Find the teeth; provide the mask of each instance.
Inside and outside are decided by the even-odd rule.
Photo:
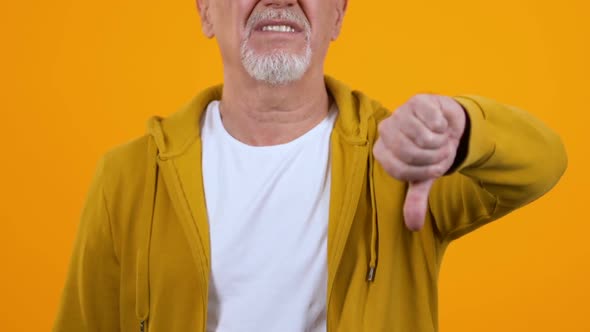
[[[295,29],[289,26],[283,25],[271,25],[267,26],[263,26],[262,31],[282,32],[291,32],[291,33],[295,32]]]

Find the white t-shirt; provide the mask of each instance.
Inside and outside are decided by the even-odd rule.
[[[286,144],[261,147],[249,146],[233,138],[224,128],[219,111],[219,101],[214,101],[208,106],[202,125],[203,156],[202,161],[205,193],[211,238],[211,272],[209,294],[207,332],[315,332],[326,331],[327,249],[327,239],[330,193],[330,137],[337,114],[335,105],[322,122],[302,136]]]

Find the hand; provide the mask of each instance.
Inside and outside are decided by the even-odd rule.
[[[434,95],[423,94],[415,96],[399,108],[389,117],[379,124],[379,137],[374,146],[373,153],[376,159],[388,174],[395,178],[409,183],[404,205],[404,217],[406,225],[411,231],[418,231],[423,227],[428,204],[428,196],[434,180],[444,175],[450,168],[454,162],[458,147],[466,125],[466,115],[460,104],[450,97]]]

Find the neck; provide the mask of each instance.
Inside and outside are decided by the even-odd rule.
[[[241,74],[242,77],[228,77],[231,75],[225,75],[222,99],[220,109],[224,127],[234,138],[246,144],[254,146],[267,146],[287,143],[301,136],[310,130],[325,118],[329,109],[329,99],[322,72],[315,74],[307,72],[301,80],[282,86],[272,86],[254,80],[247,75]]]

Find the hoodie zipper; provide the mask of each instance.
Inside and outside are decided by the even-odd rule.
[[[140,332],[146,332],[146,320],[142,320],[141,322],[140,320]]]

